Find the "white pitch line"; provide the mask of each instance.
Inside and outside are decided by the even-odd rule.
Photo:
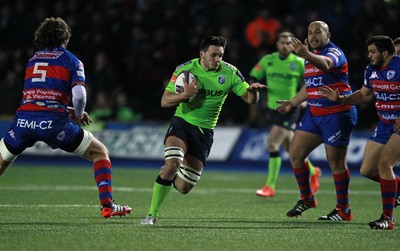
[[[33,207],[38,208],[36,207],[49,208],[54,208],[52,207],[61,208],[72,208],[70,207],[76,208],[80,208],[84,207],[89,208],[100,207],[97,205],[82,205],[78,204],[66,205],[51,205],[47,204],[31,205],[26,205],[4,204],[0,204],[0,207],[18,208],[29,207]]]
[[[21,186],[0,186],[0,191],[60,191],[80,191],[84,190],[93,191],[97,191],[97,186],[78,186],[70,185],[72,186],[62,185],[54,186],[44,185],[40,186],[36,185],[25,185]],[[256,188],[201,188],[197,187],[192,190],[191,193],[200,194],[211,194],[228,193],[253,194]],[[113,187],[113,191],[124,192],[140,192],[151,193],[153,188],[134,187]],[[350,195],[379,195],[380,191],[378,189],[373,191],[369,190],[361,191],[363,190],[350,190]],[[275,192],[278,194],[299,194],[299,191],[296,189],[279,189]],[[316,194],[335,194],[335,190],[321,190]]]

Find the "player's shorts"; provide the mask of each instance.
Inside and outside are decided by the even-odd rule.
[[[187,122],[183,119],[179,117],[175,116],[171,118],[170,125],[167,131],[164,142],[170,136],[175,136],[183,140],[187,145],[187,153],[197,158],[201,161],[206,165],[206,161],[209,155],[213,142],[213,138],[214,132],[212,129],[202,128],[193,125]]]
[[[396,133],[393,129],[394,127],[394,123],[388,124],[381,121],[380,120],[377,126],[372,134],[369,139],[375,142],[382,144],[386,144],[393,133]],[[400,133],[397,133],[398,134],[400,135]]]
[[[296,107],[289,113],[285,115],[283,115],[277,111],[276,110],[268,109],[268,115],[272,125],[276,125],[284,128],[288,130],[294,131],[296,128],[298,121],[300,117],[300,109]]]
[[[302,119],[297,128],[297,130],[300,130],[319,135],[322,137],[323,144],[324,143],[331,146],[338,147],[348,146],[352,132],[357,122],[357,111],[354,107],[349,110],[342,112],[328,115],[320,116],[315,116],[310,113],[309,107],[306,111]]]
[[[31,112],[17,112],[13,122],[4,137],[4,142],[8,150],[11,154],[18,155],[23,152],[27,148],[33,146],[38,141],[42,141],[54,149],[59,148],[68,152],[73,152],[77,154],[82,155],[89,146],[93,138],[92,134],[82,129],[76,124],[71,122],[65,114],[58,114]]]

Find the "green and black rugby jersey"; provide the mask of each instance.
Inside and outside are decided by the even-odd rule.
[[[295,96],[303,83],[304,69],[304,60],[294,54],[290,54],[284,59],[280,58],[278,52],[277,52],[263,56],[261,59],[251,71],[250,76],[260,81],[264,79],[266,80],[268,88],[267,90],[268,108],[275,109],[280,105],[275,101],[280,100],[288,100]]]
[[[216,70],[210,71],[206,71],[201,67],[198,57],[181,65],[176,68],[166,88],[167,91],[175,93],[175,86],[174,82],[177,76],[184,70],[188,70],[196,76],[199,90],[193,100],[189,102],[181,102],[177,107],[175,115],[196,126],[203,128],[213,129],[216,125],[219,117],[220,112],[229,92],[233,92],[239,97],[246,93],[246,91],[249,85],[236,67],[226,62],[222,61],[220,67]]]

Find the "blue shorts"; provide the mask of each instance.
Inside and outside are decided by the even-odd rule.
[[[82,140],[83,136],[83,130],[77,125],[71,122],[65,114],[61,113],[46,113],[46,114],[38,112],[23,112],[19,111],[15,117],[13,122],[4,137],[4,141],[9,151],[14,154],[17,155],[21,153],[27,148],[33,146],[38,141],[42,141],[49,145],[53,149],[59,148],[69,152],[73,152],[78,147]]]
[[[338,147],[348,146],[352,132],[357,122],[357,112],[356,108],[350,108],[352,109],[343,112],[322,116],[313,116],[308,108],[302,119],[297,128],[297,129],[319,135],[322,137],[322,141],[323,143],[331,146]]]
[[[208,157],[213,143],[214,130],[205,128],[200,128],[189,123],[179,117],[175,116],[170,120],[170,125],[168,129],[166,134],[165,139],[169,136],[173,135],[183,140],[186,144],[188,149],[186,154],[189,154],[195,157],[201,161],[206,165],[206,161]]]
[[[396,133],[393,129],[394,125],[394,123],[392,124],[388,124],[384,123],[381,121],[380,120],[377,126],[372,134],[369,139],[375,142],[382,144],[386,144],[393,133]],[[400,133],[397,133],[398,134],[400,135]]]

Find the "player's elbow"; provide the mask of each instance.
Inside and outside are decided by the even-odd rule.
[[[170,104],[170,103],[163,99],[161,99],[161,107],[164,108],[169,108],[173,106]]]

